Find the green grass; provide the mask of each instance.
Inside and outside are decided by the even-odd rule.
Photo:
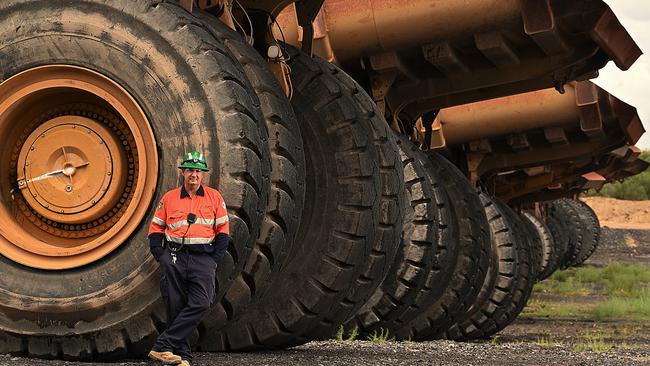
[[[573,346],[573,350],[576,352],[584,352],[589,351],[597,353],[602,353],[609,352],[615,346],[611,343],[606,341],[604,335],[595,333],[586,333]]]
[[[641,321],[650,321],[650,288],[646,288],[636,297],[629,298],[623,297],[615,297],[597,305],[592,311],[593,318],[597,321],[608,321],[620,319],[631,319]]]
[[[640,329],[630,328],[623,328],[615,331],[607,328],[602,328],[584,332],[576,335],[569,340],[562,341],[556,338],[552,330],[545,331],[533,341],[537,346],[544,347],[568,346],[575,352],[586,352],[603,353],[608,352],[614,349],[625,349],[632,350],[641,348],[641,345],[634,343],[628,343],[625,339],[630,335],[622,333],[630,332],[632,334]]]
[[[589,311],[592,309],[593,305],[581,303],[565,302],[549,301],[535,298],[531,298],[526,307],[522,312],[522,317],[537,317],[560,318],[585,318],[585,311]]]
[[[548,279],[536,284],[534,292],[548,293],[564,295],[596,295],[626,297],[640,297],[644,289],[650,285],[650,267],[644,265],[619,263],[611,263],[607,266],[602,268],[586,266],[588,267],[572,268],[561,271],[557,271]]]
[[[532,298],[524,312],[523,316],[552,317],[571,317],[592,319],[598,321],[607,321],[629,319],[650,322],[650,266],[635,264],[611,263],[604,268],[590,267],[572,268],[554,273],[550,278],[535,285],[534,291],[538,294],[555,295],[566,297],[568,301],[550,301],[543,298]],[[585,301],[570,301],[582,296],[595,296],[605,299],[601,302]]]
[[[549,347],[560,346],[561,344],[560,342],[554,341],[550,335],[544,335],[546,336],[541,336],[537,338],[534,342],[536,344],[541,347]]]

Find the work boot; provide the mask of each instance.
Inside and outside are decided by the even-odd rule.
[[[160,352],[153,350],[151,350],[148,355],[151,359],[159,361],[166,365],[178,365],[183,361],[180,356],[176,355],[171,352],[167,351]]]

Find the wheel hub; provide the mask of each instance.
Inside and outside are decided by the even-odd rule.
[[[102,258],[127,240],[142,223],[154,194],[158,159],[152,130],[144,113],[127,91],[105,76],[88,69],[64,65],[52,65],[27,70],[0,83],[0,139],[9,153],[0,156],[0,185],[12,188],[0,191],[0,254],[24,265],[44,269],[64,269],[78,267]]]
[[[20,154],[17,174],[19,187],[23,187],[23,195],[31,207],[39,214],[47,219],[65,223],[80,223],[94,220],[102,216],[108,204],[114,202],[115,189],[107,195],[112,179],[112,173],[115,163],[119,165],[119,160],[114,162],[111,156],[111,149],[117,150],[118,146],[107,128],[90,119],[76,116],[61,116],[48,121],[32,132],[22,147]]]

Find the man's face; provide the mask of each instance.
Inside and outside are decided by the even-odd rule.
[[[205,172],[201,170],[197,169],[183,169],[182,173],[184,178],[185,184],[191,186],[197,186],[201,185],[203,177]]]

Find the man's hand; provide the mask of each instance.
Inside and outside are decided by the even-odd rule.
[[[211,255],[213,259],[217,265],[221,262],[227,251],[229,244],[230,240],[230,236],[222,233],[219,233],[215,238],[213,242],[213,251]]]
[[[164,252],[164,248],[160,246],[155,246],[150,248],[152,254],[156,261],[160,262],[160,259]]]
[[[150,250],[155,259],[155,260],[159,262],[162,255],[164,253],[163,240],[164,235],[161,233],[153,233],[149,235],[149,240]]]

